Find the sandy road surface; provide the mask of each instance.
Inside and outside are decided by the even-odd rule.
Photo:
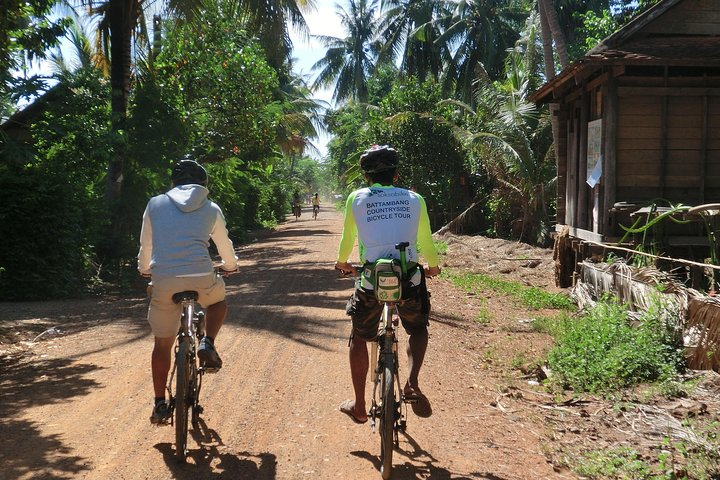
[[[62,334],[46,336],[27,346],[29,352],[21,357],[6,356],[0,363],[0,478],[5,479],[146,479],[193,479],[216,478],[251,479],[379,479],[378,462],[379,438],[368,425],[356,426],[336,408],[351,392],[347,362],[348,321],[343,309],[353,281],[339,278],[332,269],[341,227],[341,215],[324,210],[314,222],[308,209],[297,222],[293,218],[276,231],[240,249],[242,274],[228,279],[229,318],[216,343],[225,363],[221,373],[207,377],[203,389],[204,415],[200,432],[194,432],[187,465],[175,464],[172,428],[149,425],[151,393],[149,359],[151,339],[144,317],[147,302],[142,296],[109,300],[0,304],[0,320],[7,324],[57,326]],[[433,304],[431,342],[420,384],[433,402],[435,414],[426,420],[409,415],[407,435],[402,436],[395,458],[395,479],[524,479],[569,478],[554,472],[542,453],[540,435],[521,420],[522,412],[491,407],[497,396],[497,380],[484,367],[477,345],[487,344],[488,336],[456,313],[465,300],[443,280],[432,280]]]

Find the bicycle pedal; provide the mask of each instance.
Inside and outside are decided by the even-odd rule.
[[[207,373],[212,374],[217,373],[220,369],[222,367],[201,367],[202,374],[203,373]]]
[[[403,402],[406,404],[416,404],[419,402],[419,398],[415,397],[409,397],[411,398],[403,397]]]

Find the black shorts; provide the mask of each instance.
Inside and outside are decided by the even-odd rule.
[[[377,336],[383,305],[375,298],[374,291],[358,287],[347,302],[346,313],[352,318],[352,334],[357,336],[367,341],[374,340]],[[403,302],[397,304],[398,313],[403,327],[408,335],[425,332],[429,324],[429,318],[430,306],[429,295],[425,286],[423,277],[421,285],[403,289]]]

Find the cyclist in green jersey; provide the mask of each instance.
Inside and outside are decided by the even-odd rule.
[[[416,398],[417,402],[412,404],[415,415],[428,418],[432,412],[430,402],[420,389],[418,377],[427,350],[430,303],[424,278],[439,275],[438,258],[432,239],[429,219],[424,199],[415,192],[394,186],[397,180],[398,154],[392,147],[375,145],[360,157],[360,165],[369,186],[352,192],[346,202],[344,225],[335,269],[349,273],[354,269],[348,261],[357,237],[360,257],[366,271],[379,258],[400,258],[395,245],[402,242],[410,242],[407,249],[408,273],[407,288],[403,287],[403,301],[398,304],[398,311],[403,327],[409,336],[407,352],[409,363],[409,375],[403,391],[408,399]],[[365,385],[369,364],[367,343],[376,337],[382,305],[374,296],[373,287],[364,273],[357,288],[348,302],[347,313],[353,319],[349,356],[355,399],[343,401],[339,409],[357,423],[365,423],[368,419],[365,398]],[[421,251],[428,265],[425,269],[419,264],[418,251]]]

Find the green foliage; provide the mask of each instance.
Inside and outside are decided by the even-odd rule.
[[[32,60],[38,58],[44,58],[48,49],[57,44],[69,22],[65,18],[54,19],[50,17],[50,10],[57,0],[3,0],[0,10],[0,99],[7,99],[13,89],[16,98],[35,94],[46,85],[44,80],[37,75],[27,76],[18,76],[12,72],[28,68],[25,59]]]
[[[447,249],[448,247],[447,242],[434,240],[433,243],[435,247],[437,253],[441,255],[445,255],[447,253]]]
[[[446,270],[441,274],[455,285],[464,289],[469,292],[475,292],[486,290],[507,295],[515,299],[524,306],[533,309],[549,309],[570,310],[574,309],[574,305],[568,295],[548,292],[536,287],[528,287],[517,282],[513,282],[500,279],[484,274],[465,273]]]
[[[0,253],[0,264],[4,269],[0,281],[6,299],[34,299],[66,296],[83,292],[96,272],[94,251],[105,225],[107,214],[103,200],[104,174],[113,143],[110,126],[109,89],[93,70],[81,70],[58,86],[61,100],[50,104],[32,128],[36,153],[32,163],[7,165],[0,172],[0,200],[4,206],[0,218],[5,230],[13,233],[4,237],[5,247]]]
[[[618,479],[649,480],[671,480],[684,479],[711,480],[717,477],[720,472],[718,452],[679,441],[673,441],[666,437],[663,441],[661,447],[652,453],[650,458],[645,458],[634,449],[628,446],[622,445],[584,452],[578,457],[572,460],[571,468],[576,473],[587,479],[594,480]]]
[[[673,333],[663,318],[661,300],[655,300],[652,307],[642,314],[638,325],[631,325],[626,307],[607,297],[581,317],[564,321],[556,333],[556,343],[548,356],[548,363],[562,386],[579,391],[596,392],[607,392],[646,381],[666,380],[676,373],[682,363],[681,351],[675,343]]]
[[[193,147],[205,157],[212,159],[224,159],[235,156],[251,162],[271,155],[274,144],[274,123],[277,113],[272,113],[268,108],[272,100],[272,91],[278,86],[276,72],[267,64],[262,51],[238,25],[239,21],[232,12],[223,11],[222,5],[207,1],[202,23],[180,23],[172,30],[166,45],[155,64],[161,73],[161,78],[169,83],[174,91],[183,92],[182,107],[187,112]]]
[[[639,454],[631,448],[623,446],[618,446],[602,450],[592,451],[584,454],[580,463],[574,470],[577,473],[591,479],[629,478],[636,479],[645,479],[650,478],[650,467],[644,462]]]
[[[391,145],[398,150],[400,157],[400,185],[409,188],[413,188],[425,198],[433,230],[439,228],[468,207],[474,195],[471,177],[465,169],[463,147],[454,135],[452,126],[444,117],[451,114],[450,107],[438,106],[441,98],[439,85],[429,82],[419,85],[412,81],[397,83],[383,100],[378,111],[369,112],[368,135],[374,143]]]

